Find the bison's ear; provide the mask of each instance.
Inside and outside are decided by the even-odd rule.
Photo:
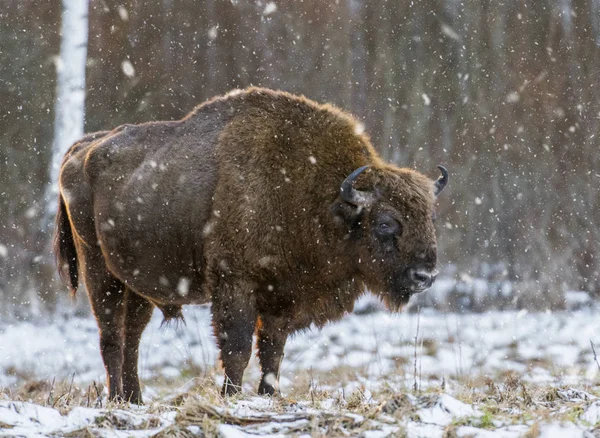
[[[434,193],[436,197],[438,196],[448,183],[449,175],[447,170],[444,166],[438,165],[438,169],[440,170],[442,175],[435,181],[434,186]]]
[[[364,208],[355,206],[343,201],[339,201],[334,203],[331,207],[331,211],[334,216],[335,220],[339,223],[347,227],[348,231],[354,230],[360,227],[360,224],[365,212]]]
[[[372,192],[358,190],[354,188],[354,182],[361,174],[371,166],[365,165],[353,171],[342,183],[340,187],[340,198],[332,205],[331,210],[335,217],[342,221],[350,230],[355,229],[360,225],[361,218],[364,216],[364,211],[375,201],[376,197]]]

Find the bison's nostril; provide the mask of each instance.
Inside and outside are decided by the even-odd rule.
[[[433,283],[437,276],[437,272],[435,271],[415,270],[411,270],[410,275],[412,281],[416,284],[427,287],[430,287]]]
[[[414,271],[413,274],[413,280],[419,282],[426,282],[430,277],[430,275],[429,274],[417,271]]]

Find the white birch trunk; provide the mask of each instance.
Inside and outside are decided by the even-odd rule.
[[[88,36],[88,0],[62,0],[61,37],[60,56],[57,62],[57,86],[55,108],[54,135],[52,150],[52,160],[50,166],[50,178],[49,185],[46,191],[46,204],[45,225],[48,225],[56,210],[57,205],[58,181],[60,166],[62,158],[70,146],[83,135],[84,127],[85,78]]]

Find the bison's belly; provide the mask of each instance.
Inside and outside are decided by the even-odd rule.
[[[204,264],[202,260],[202,242],[196,242],[189,229],[166,221],[133,226],[131,220],[119,217],[124,223],[119,224],[119,218],[106,220],[97,228],[100,242],[108,269],[118,278],[138,293],[159,304],[199,304],[207,302],[204,292],[203,278]]]

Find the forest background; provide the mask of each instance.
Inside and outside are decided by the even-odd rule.
[[[312,0],[275,2],[214,0],[113,1],[90,0],[85,132],[110,129],[120,124],[180,118],[208,97],[251,85],[281,89],[341,106],[362,120],[378,151],[389,161],[437,177],[436,164],[443,164],[450,170],[450,184],[439,200],[437,221],[441,262],[447,276],[463,281],[478,277],[497,284],[510,281],[511,289],[505,300],[525,302],[536,308],[561,308],[566,290],[580,290],[600,296],[600,86],[600,2],[596,0],[442,0],[433,2],[402,0]],[[53,308],[66,291],[57,279],[50,244],[52,225],[48,220],[46,194],[50,171],[56,91],[56,61],[60,48],[61,3],[57,0],[0,0],[0,317],[29,317]]]

